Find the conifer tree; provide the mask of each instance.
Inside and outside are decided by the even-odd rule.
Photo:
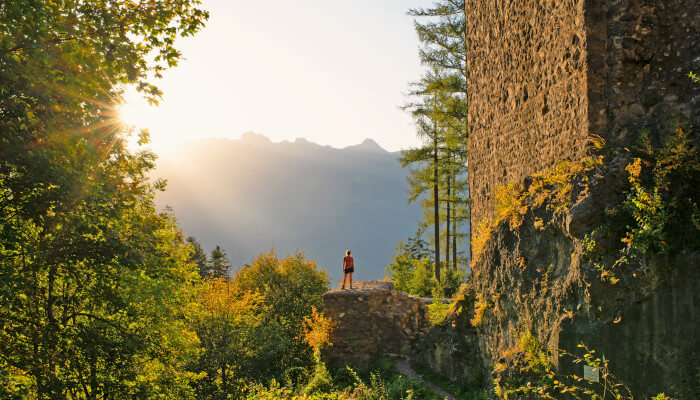
[[[428,70],[420,81],[412,84],[413,88],[410,95],[421,100],[405,106],[417,117],[425,119],[428,125],[435,127],[435,133],[426,136],[419,124],[418,135],[427,140],[423,148],[406,151],[401,164],[413,170],[409,176],[410,190],[410,201],[416,201],[429,187],[437,189],[438,197],[433,194],[432,199],[424,197],[420,201],[424,208],[429,207],[432,211],[424,214],[424,219],[420,224],[419,230],[434,226],[433,249],[438,258],[436,262],[436,276],[439,276],[439,247],[445,245],[445,264],[456,268],[459,254],[458,245],[467,234],[458,231],[468,219],[468,187],[466,165],[466,139],[467,135],[466,112],[466,46],[464,1],[444,0],[437,3],[431,8],[410,9],[409,15],[416,17],[415,28],[422,45],[420,51],[421,60]],[[431,161],[419,156],[425,152],[425,147],[431,147]],[[439,234],[444,223],[444,236]],[[429,174],[426,165],[431,165]]]
[[[440,132],[435,122],[435,100],[428,98],[426,91],[423,103],[411,104],[405,107],[411,109],[416,122],[419,137],[425,140],[424,146],[404,151],[399,160],[404,168],[409,168],[409,203],[420,200],[424,210],[431,209],[433,214],[434,246],[435,277],[439,282],[440,276],[440,248],[439,189],[439,171]],[[428,191],[432,191],[432,205],[430,200],[420,197]]]
[[[189,261],[194,263],[197,265],[200,276],[205,277],[207,276],[208,268],[208,263],[209,263],[206,252],[204,250],[200,242],[193,236],[189,236],[186,240],[192,247],[193,251],[190,256]]]
[[[231,266],[231,264],[225,251],[218,245],[212,250],[210,259],[208,265],[207,276],[214,278],[225,278],[229,276],[228,271]]]

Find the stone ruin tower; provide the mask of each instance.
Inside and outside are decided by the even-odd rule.
[[[700,2],[696,0],[478,0],[466,2],[468,61],[469,176],[472,202],[472,226],[477,226],[483,218],[491,214],[495,187],[511,182],[518,182],[564,159],[576,159],[585,154],[588,138],[596,134],[607,141],[626,145],[632,143],[643,126],[659,123],[669,116],[682,116],[698,127],[699,119],[700,87],[686,75],[692,71],[700,74]]]
[[[469,127],[468,152],[470,194],[472,202],[471,225],[477,227],[494,216],[495,191],[505,183],[525,184],[527,177],[542,172],[562,160],[577,160],[587,154],[589,140],[596,135],[618,148],[634,145],[645,127],[652,133],[671,126],[675,117],[696,127],[700,124],[700,85],[687,75],[700,72],[700,0],[467,0],[466,5],[468,112]],[[581,257],[579,242],[583,238],[568,225],[576,204],[568,211],[566,225],[559,215],[541,232],[532,226],[537,210],[529,213],[520,228],[509,229],[504,222],[484,247],[482,258],[470,277],[475,294],[492,300],[479,325],[479,346],[486,363],[492,366],[512,343],[517,329],[530,329],[551,352],[553,361],[563,373],[584,374],[580,367],[558,357],[559,351],[574,352],[581,341],[610,359],[617,376],[629,384],[633,392],[650,396],[665,390],[680,393],[694,387],[698,348],[696,312],[700,299],[697,276],[700,255],[693,252],[675,260],[666,278],[617,289],[601,282],[590,262]],[[604,208],[610,191],[588,196],[588,218]],[[626,179],[619,175],[610,175],[612,180]]]

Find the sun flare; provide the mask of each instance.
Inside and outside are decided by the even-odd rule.
[[[125,103],[121,105],[118,111],[120,121],[125,124],[132,127],[143,128],[148,127],[144,125],[146,124],[145,118],[147,113],[140,107],[134,104],[129,103]]]

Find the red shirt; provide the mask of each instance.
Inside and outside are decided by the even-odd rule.
[[[354,266],[354,262],[353,257],[349,256],[345,256],[343,260],[344,262],[344,268],[346,269],[353,268]]]

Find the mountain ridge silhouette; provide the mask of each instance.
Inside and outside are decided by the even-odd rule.
[[[371,139],[366,139],[360,144],[343,148],[324,146],[300,138],[294,141],[273,142],[262,135],[250,132],[237,139],[208,138],[188,143],[161,157],[154,175],[168,180],[168,189],[156,197],[157,207],[171,206],[185,234],[197,237],[208,250],[219,244],[225,248],[237,267],[249,262],[252,257],[273,247],[282,255],[299,249],[329,272],[332,279],[337,280],[341,275],[342,257],[346,249],[351,249],[357,261],[357,279],[380,279],[398,241],[413,233],[420,214],[419,207],[407,205],[405,173],[397,161],[400,152],[388,152]]]

